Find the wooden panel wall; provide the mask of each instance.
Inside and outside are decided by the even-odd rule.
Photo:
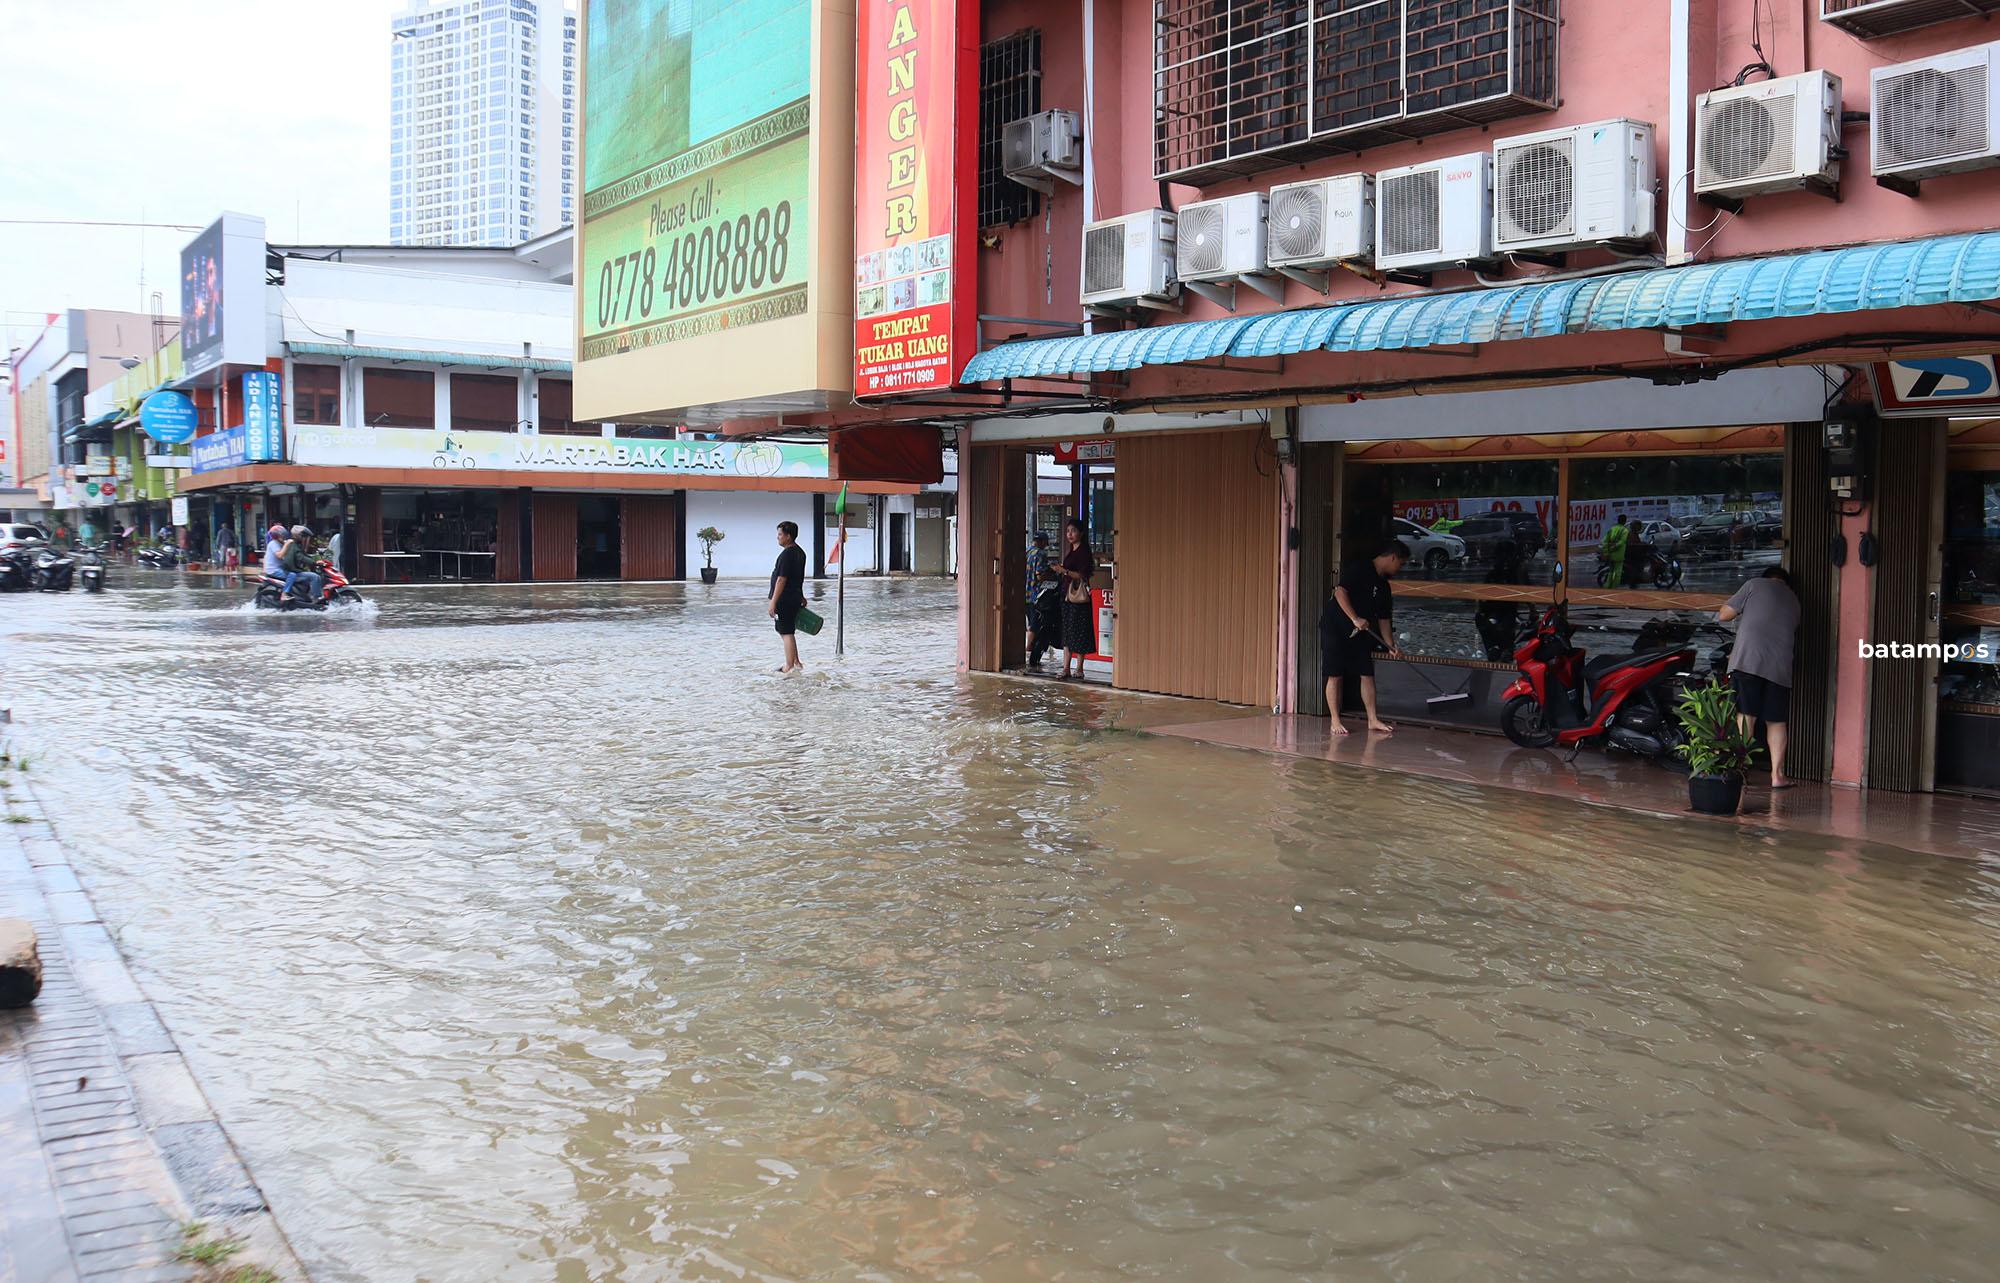
[[[519,581],[522,577],[520,519],[522,498],[519,492],[508,490],[499,494],[497,526],[493,548],[495,555],[495,580],[503,582]]]
[[[966,551],[959,571],[966,586],[967,666],[972,671],[998,672],[1002,670],[1008,632],[1003,615],[1009,594],[995,563],[1004,564],[1003,547],[1009,522],[1004,503],[1006,474],[1019,456],[1002,446],[975,446],[961,451],[960,497]],[[1024,514],[1012,523],[1017,531],[1026,524]]]
[[[1274,703],[1277,608],[1279,479],[1273,445],[1261,431],[1120,438],[1118,443],[1116,513],[1117,596],[1116,683],[1119,687],[1212,699],[1267,708]]]
[[[532,518],[532,560],[533,578],[538,582],[576,580],[578,571],[578,523],[577,496],[565,493],[535,492],[530,495]]]
[[[1298,630],[1295,644],[1296,666],[1295,708],[1301,715],[1325,715],[1325,686],[1320,660],[1319,618],[1338,576],[1335,550],[1338,537],[1345,446],[1338,443],[1303,443],[1299,448],[1297,522],[1299,533],[1298,581]]]
[[[621,578],[628,580],[667,580],[679,577],[679,507],[682,497],[677,494],[658,495],[627,495],[622,497],[621,532]]]
[[[1785,562],[1801,604],[1786,769],[1788,777],[1824,782],[1831,772],[1835,673],[1837,664],[1839,605],[1839,575],[1826,551],[1839,522],[1828,496],[1828,472],[1820,422],[1789,425],[1786,437]]]
[[[1942,420],[1901,420],[1882,423],[1878,435],[1878,462],[1873,520],[1880,558],[1875,569],[1872,641],[1920,644],[1938,639],[1937,594],[1941,551],[1945,434]],[[1867,787],[1904,791],[1931,791],[1935,753],[1938,658],[1926,659],[1877,659],[1871,666]]]

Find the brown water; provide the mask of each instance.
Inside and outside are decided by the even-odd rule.
[[[1079,688],[954,676],[950,587],[881,582],[852,587],[851,658],[782,680],[754,585],[386,591],[362,617],[251,617],[224,591],[134,587],[127,576],[107,598],[0,598],[0,682],[40,795],[315,1276],[331,1280],[1485,1280],[1992,1279],[2000,1249],[2000,882],[1993,870],[1588,810],[1531,798],[1149,738],[1119,728],[1174,706]]]

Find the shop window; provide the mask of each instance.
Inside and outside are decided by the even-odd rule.
[[[371,427],[410,428],[430,428],[434,426],[435,406],[435,376],[431,371],[388,368],[365,368],[362,373],[363,420]]]
[[[1360,486],[1354,498],[1359,507],[1347,528],[1368,543],[1387,535],[1402,541],[1412,554],[1404,578],[1473,584],[1552,585],[1558,550],[1552,533],[1558,493],[1558,464],[1551,460],[1504,461],[1402,465],[1365,470],[1378,484]]]
[[[1783,558],[1783,463],[1779,453],[1572,460],[1571,465],[1569,523],[1571,589],[1607,588],[1672,590],[1727,596]],[[1626,533],[1621,552],[1617,538],[1606,539],[1622,516]]]
[[[2000,470],[1954,470],[1947,474],[1943,586],[1946,607],[1939,640],[1956,648],[1942,667],[1938,693],[1947,706],[1979,706],[1977,712],[2000,712]]]
[[[986,44],[981,48],[978,159],[978,223],[982,228],[1010,224],[1033,217],[1037,209],[1038,193],[1006,177],[1002,159],[1003,130],[1008,123],[1040,111],[1040,32],[1028,29]]]
[[[340,366],[295,364],[292,371],[293,405],[293,421],[298,424],[336,426],[341,423],[341,370]]]
[[[570,380],[543,378],[538,381],[538,429],[540,433],[558,435],[599,435],[595,425],[579,425],[573,422],[573,396]]]
[[[454,429],[512,432],[519,422],[519,380],[514,376],[478,374],[452,374],[451,379],[451,418]]]

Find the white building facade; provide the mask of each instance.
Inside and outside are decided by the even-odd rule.
[[[572,222],[578,150],[577,19],[573,7],[560,0],[414,0],[391,20],[390,240],[400,245],[508,245],[524,242]]]

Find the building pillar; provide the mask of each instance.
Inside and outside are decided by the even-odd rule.
[[[1837,646],[1834,665],[1835,704],[1833,722],[1831,783],[1858,788],[1864,781],[1867,756],[1870,664],[1860,657],[1857,641],[1869,637],[1873,607],[1873,568],[1863,566],[1857,553],[1872,521],[1867,511],[1857,515],[1840,517],[1840,532],[1849,551],[1846,563],[1838,569]]]

